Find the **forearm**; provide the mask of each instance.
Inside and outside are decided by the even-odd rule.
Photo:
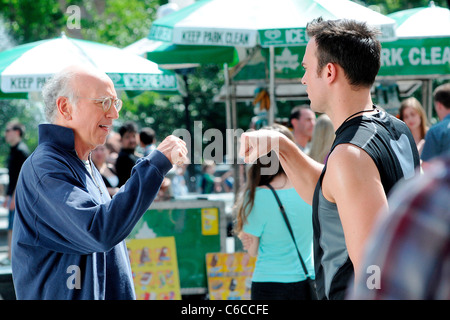
[[[248,233],[242,231],[240,233],[238,237],[239,237],[243,245],[244,250],[246,250],[250,256],[255,257],[258,255],[259,243],[259,237],[254,236]]]
[[[288,139],[280,139],[278,154],[281,164],[284,170],[297,192],[306,203],[312,204],[315,187],[318,181],[324,165],[314,160],[308,156],[295,145],[295,143]]]

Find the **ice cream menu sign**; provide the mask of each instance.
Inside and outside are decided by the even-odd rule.
[[[181,300],[179,273],[177,259],[175,242],[174,237],[160,237],[151,239],[137,239],[127,240],[127,247],[130,260],[137,301],[138,300]]]
[[[210,300],[249,300],[250,298],[251,279],[256,261],[256,257],[250,257],[246,252],[237,252],[233,253],[210,253],[206,254],[206,261],[208,284],[209,296]]]

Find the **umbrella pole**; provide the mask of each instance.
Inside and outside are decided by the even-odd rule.
[[[270,60],[269,67],[270,65],[269,82],[270,106],[268,118],[268,124],[271,125],[274,123],[275,115],[276,102],[275,99],[275,82],[274,61],[274,55],[275,57],[274,50],[274,46],[270,46],[269,49]]]
[[[188,79],[187,70],[185,69],[181,72],[185,84],[186,92],[186,96],[183,97],[183,101],[185,108],[185,120],[186,128],[191,138],[191,142],[192,144],[193,131],[192,133],[190,114],[189,108],[190,102],[190,96],[188,83]],[[196,191],[196,181],[191,178],[195,176],[195,168],[194,164],[195,162],[193,149],[191,149],[190,158],[190,163],[187,168],[188,173],[190,178],[188,178],[187,186],[189,191]]]
[[[228,65],[226,62],[224,65],[224,76],[226,92],[225,106],[226,110],[226,151],[227,155],[226,156],[227,160],[232,160],[234,159],[229,157],[232,153],[233,149],[232,136],[231,131],[232,127],[231,120],[231,106],[230,99],[231,101],[230,92],[230,85],[229,70]]]
[[[230,84],[230,76],[227,62],[224,65],[224,76],[226,92],[226,140],[227,161],[232,161],[231,165],[233,169],[233,176],[234,180],[233,187],[233,193],[236,200],[240,187],[240,182],[239,167],[237,162],[238,158],[237,153],[237,144],[234,143],[234,134],[237,128],[237,116],[236,107],[235,92],[236,88]],[[230,91],[233,90],[233,93]]]

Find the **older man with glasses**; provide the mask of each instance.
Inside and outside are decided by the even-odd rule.
[[[112,199],[109,194],[100,174],[91,161],[90,153],[96,146],[104,144],[122,105],[110,78],[100,71],[80,66],[72,66],[53,76],[46,84],[43,90],[46,116],[49,123],[39,125],[39,145],[25,163],[19,178],[16,194],[16,219],[13,232],[12,269],[17,299],[136,299],[130,265],[124,240],[150,205],[157,194],[165,175],[175,163],[182,163],[187,160],[187,149],[183,141],[173,136],[167,137],[154,152],[138,161],[129,180]]]

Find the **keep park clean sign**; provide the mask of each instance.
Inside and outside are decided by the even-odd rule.
[[[388,42],[382,43],[380,76],[399,75],[446,75],[450,74],[450,37],[444,38],[412,39],[399,39],[393,42]]]
[[[177,90],[177,80],[175,74],[113,74],[108,74],[113,81],[115,88],[121,90],[150,90],[173,91]],[[47,79],[51,77],[51,74],[47,75],[23,75],[19,76],[13,75],[1,75],[1,91],[9,93],[32,92],[41,91]]]

